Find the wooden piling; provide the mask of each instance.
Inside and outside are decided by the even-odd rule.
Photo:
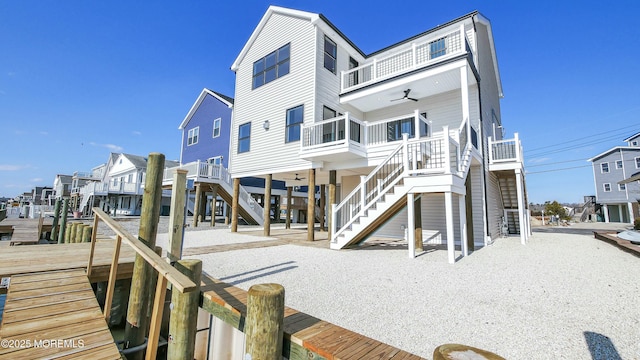
[[[285,227],[286,229],[290,229],[291,225],[291,213],[292,193],[292,187],[288,186],[290,187],[287,187],[287,195],[286,214]]]
[[[54,215],[50,240],[55,241],[57,241],[58,232],[58,228],[57,230],[60,215],[62,199],[56,199],[54,210]]]
[[[320,211],[319,215],[320,221],[320,231],[325,231],[325,209],[326,203],[325,188],[325,184],[321,184],[320,187],[320,205],[319,207]]]
[[[65,225],[67,226],[63,232],[64,234],[64,238],[63,242],[66,243],[70,243],[70,238],[73,224],[71,223],[69,223]]]
[[[173,175],[172,190],[172,194],[170,204],[170,214],[168,226],[169,232],[169,243],[167,256],[171,262],[181,259],[182,253],[182,240],[184,222],[186,191],[186,176],[189,170],[177,169]]]
[[[79,223],[76,229],[75,238],[75,243],[80,243],[84,240],[83,239],[84,228],[88,226],[88,225],[81,223]]]
[[[334,224],[332,224],[332,216],[331,212],[336,202],[336,194],[337,174],[336,170],[330,170],[329,175],[329,190],[328,188],[329,205],[328,228],[328,239],[331,240],[332,234],[332,229]]]
[[[67,227],[68,202],[68,198],[63,199],[63,207],[61,217],[59,232],[58,237],[58,244],[61,244],[65,242],[65,239]]]
[[[315,212],[315,169],[309,169],[308,192],[307,220],[307,227],[308,225],[307,234],[307,241],[314,241]]]
[[[215,227],[216,205],[217,200],[218,184],[213,184],[211,187],[212,192],[211,209],[211,224],[210,222],[211,227]]]
[[[248,292],[247,307],[247,315],[245,325],[245,334],[246,338],[245,349],[245,359],[249,354],[253,360],[282,360],[283,327],[284,309],[284,298],[285,292],[283,287],[278,284],[259,284],[251,286]]]
[[[421,252],[423,249],[423,241],[422,226],[421,203],[421,196],[416,196],[414,203],[414,225],[415,223],[414,238],[415,250]]]
[[[272,174],[267,174],[265,180],[264,206],[263,213],[263,219],[264,217],[263,226],[263,236],[270,236],[270,228],[271,220],[270,216],[271,200],[272,178]]]
[[[147,308],[151,306],[152,297],[151,293],[155,290],[148,287],[154,270],[138,253],[134,264],[124,337],[124,348],[130,348],[143,344],[148,328]],[[155,246],[162,196],[162,183],[165,155],[158,153],[150,153],[147,162],[147,172],[144,190],[139,229],[137,238],[152,250]],[[143,351],[127,356],[129,360],[142,360]]]
[[[69,243],[76,243],[76,237],[78,229],[78,227],[82,225],[81,223],[77,222],[73,222],[72,225],[70,234],[69,239]]]
[[[173,291],[171,301],[172,306],[169,324],[169,335],[167,353],[167,359],[193,359],[195,351],[195,342],[200,293],[200,286],[202,271],[202,261],[195,259],[186,259],[177,261],[174,268],[186,275],[197,285],[196,290],[188,293],[181,293],[177,291]]]
[[[233,178],[233,193],[231,211],[231,232],[237,232],[238,222],[238,202],[240,182],[240,178]]]
[[[200,207],[202,206],[201,197],[202,199],[202,189],[201,184],[196,184],[196,190],[193,215],[192,223],[193,227],[197,227],[200,219],[201,211]]]
[[[83,229],[82,238],[82,242],[90,242],[92,234],[93,227],[89,225],[86,225]]]

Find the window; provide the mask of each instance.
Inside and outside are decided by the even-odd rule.
[[[285,141],[286,143],[300,140],[300,131],[301,127],[300,125],[303,121],[304,109],[303,104],[294,108],[287,110],[286,115],[286,120]]]
[[[635,158],[636,168],[640,168],[640,157],[637,157]]]
[[[199,132],[199,127],[194,127],[196,128],[193,128],[188,131],[188,137],[187,144],[188,146],[192,145],[197,144],[198,140]]]
[[[611,190],[611,184],[609,183],[604,183],[603,185],[605,193],[606,192],[610,192]]]
[[[331,119],[336,117],[336,111],[326,106],[323,106],[323,120]]]
[[[609,173],[609,167],[608,163],[601,163],[601,173]]]
[[[409,134],[409,137],[414,137],[415,133],[415,123],[414,118],[409,118],[405,119],[393,121],[387,123],[387,141],[393,141],[402,140],[402,134],[405,133]]]
[[[210,164],[217,165],[221,165],[222,161],[222,156],[216,156],[218,157],[213,157],[208,159],[207,162]]]
[[[322,141],[323,143],[332,142],[336,140],[344,140],[344,120],[340,120],[338,121],[334,121],[323,124],[323,130]],[[337,115],[336,111],[326,106],[323,106],[323,120],[331,119],[336,117]],[[339,136],[336,139],[336,134]]]
[[[335,43],[327,37],[325,35],[324,42],[324,67],[330,71],[335,74],[336,73],[337,53],[337,47]]]
[[[357,70],[349,73],[349,81],[348,86],[353,86],[358,84],[359,82],[358,72]],[[349,69],[353,69],[358,67],[360,65],[359,64],[356,60],[351,57],[349,59]]]
[[[429,43],[430,51],[430,59],[433,59],[442,56],[446,54],[446,40],[445,38],[441,38],[439,39]]]
[[[623,164],[622,160],[618,160],[614,163],[616,163],[616,169],[621,169],[623,168]]]
[[[220,136],[221,118],[218,118],[213,121],[213,138],[219,137]]]
[[[255,89],[265,84],[283,76],[289,73],[290,67],[290,44],[288,44],[260,59],[253,64],[253,83],[252,88]]]
[[[251,126],[251,122],[243,124],[239,126],[238,139],[238,153],[248,152],[250,149],[250,140]]]
[[[133,174],[129,174],[127,180],[128,183],[132,183],[133,181]]]
[[[626,184],[618,184],[618,190],[621,191],[625,191],[626,189]]]
[[[632,141],[632,146],[638,146],[638,141]]]

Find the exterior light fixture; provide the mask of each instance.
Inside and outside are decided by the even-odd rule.
[[[270,126],[269,120],[265,120],[263,124],[263,128],[266,130],[269,130],[269,126]]]

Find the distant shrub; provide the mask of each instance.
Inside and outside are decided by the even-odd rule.
[[[640,230],[640,217],[638,217],[634,219],[634,230]]]

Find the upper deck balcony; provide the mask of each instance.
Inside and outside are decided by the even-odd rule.
[[[452,90],[460,87],[460,73],[458,69],[468,60],[473,68],[475,54],[467,38],[464,23],[457,28],[420,37],[413,42],[400,45],[375,57],[370,61],[350,70],[341,72],[341,102],[350,104],[363,111],[371,111],[388,105],[386,100],[399,97],[405,89],[409,88],[413,90],[410,96],[421,98]],[[475,78],[469,73],[468,83],[475,82]],[[450,64],[459,60],[458,64]]]
[[[513,139],[508,139],[496,141],[490,137],[488,138],[489,150],[489,170],[492,171],[522,169],[524,164],[523,153],[521,142],[517,133],[515,133]]]

